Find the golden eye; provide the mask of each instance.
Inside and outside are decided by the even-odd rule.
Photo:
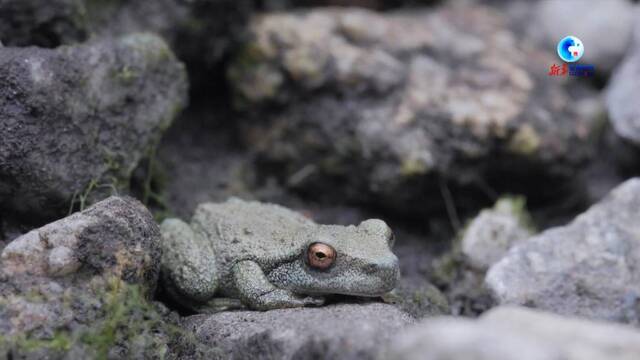
[[[336,257],[336,252],[334,248],[329,245],[322,243],[314,243],[309,246],[307,252],[307,256],[309,265],[314,268],[322,270],[329,268],[334,262]]]

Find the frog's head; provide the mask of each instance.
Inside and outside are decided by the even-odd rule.
[[[396,285],[399,278],[398,258],[390,251],[394,241],[394,236],[391,230],[383,220],[371,219],[362,222],[357,226],[319,225],[308,228],[297,235],[304,239],[302,248],[298,250],[298,255],[293,261],[282,264],[271,271],[269,275],[271,281],[278,286],[303,294],[338,294],[364,296],[378,296],[392,290]]]

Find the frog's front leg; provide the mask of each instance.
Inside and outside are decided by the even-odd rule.
[[[265,310],[281,308],[300,307],[307,305],[322,305],[325,300],[321,297],[300,296],[288,290],[278,288],[271,284],[260,267],[255,261],[245,260],[235,264],[233,269],[234,281],[242,302],[247,306],[256,310]]]

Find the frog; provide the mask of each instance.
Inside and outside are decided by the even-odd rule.
[[[274,309],[324,305],[327,296],[338,295],[365,297],[379,297],[394,289],[400,277],[398,257],[392,251],[395,237],[390,227],[381,219],[370,219],[348,226],[319,224],[300,213],[276,204],[243,200],[235,197],[219,203],[209,202],[198,205],[189,224],[177,218],[168,218],[161,223],[162,253],[160,271],[162,286],[171,299],[184,308],[197,312],[215,312],[233,307],[262,311]]]

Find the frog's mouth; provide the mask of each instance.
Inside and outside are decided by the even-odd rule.
[[[278,287],[288,289],[296,293],[312,295],[327,295],[332,294],[367,297],[375,297],[380,296],[392,290],[396,287],[400,276],[398,262],[395,256],[386,258],[378,263],[366,262],[362,260],[339,258],[335,265],[325,270],[311,269],[302,259],[282,264],[269,272],[268,276],[270,281]]]
[[[361,279],[354,279],[352,283],[333,289],[332,293],[342,295],[365,297],[378,297],[393,290],[397,285],[399,274],[397,275],[393,275],[373,278],[368,276]]]
[[[292,290],[311,295],[322,295],[333,294],[366,297],[378,297],[394,289],[397,285],[400,275],[397,267],[389,267],[371,272],[367,270],[363,271],[356,270],[340,271],[331,271],[325,274],[310,274],[307,271],[308,281],[301,283],[300,286]]]

